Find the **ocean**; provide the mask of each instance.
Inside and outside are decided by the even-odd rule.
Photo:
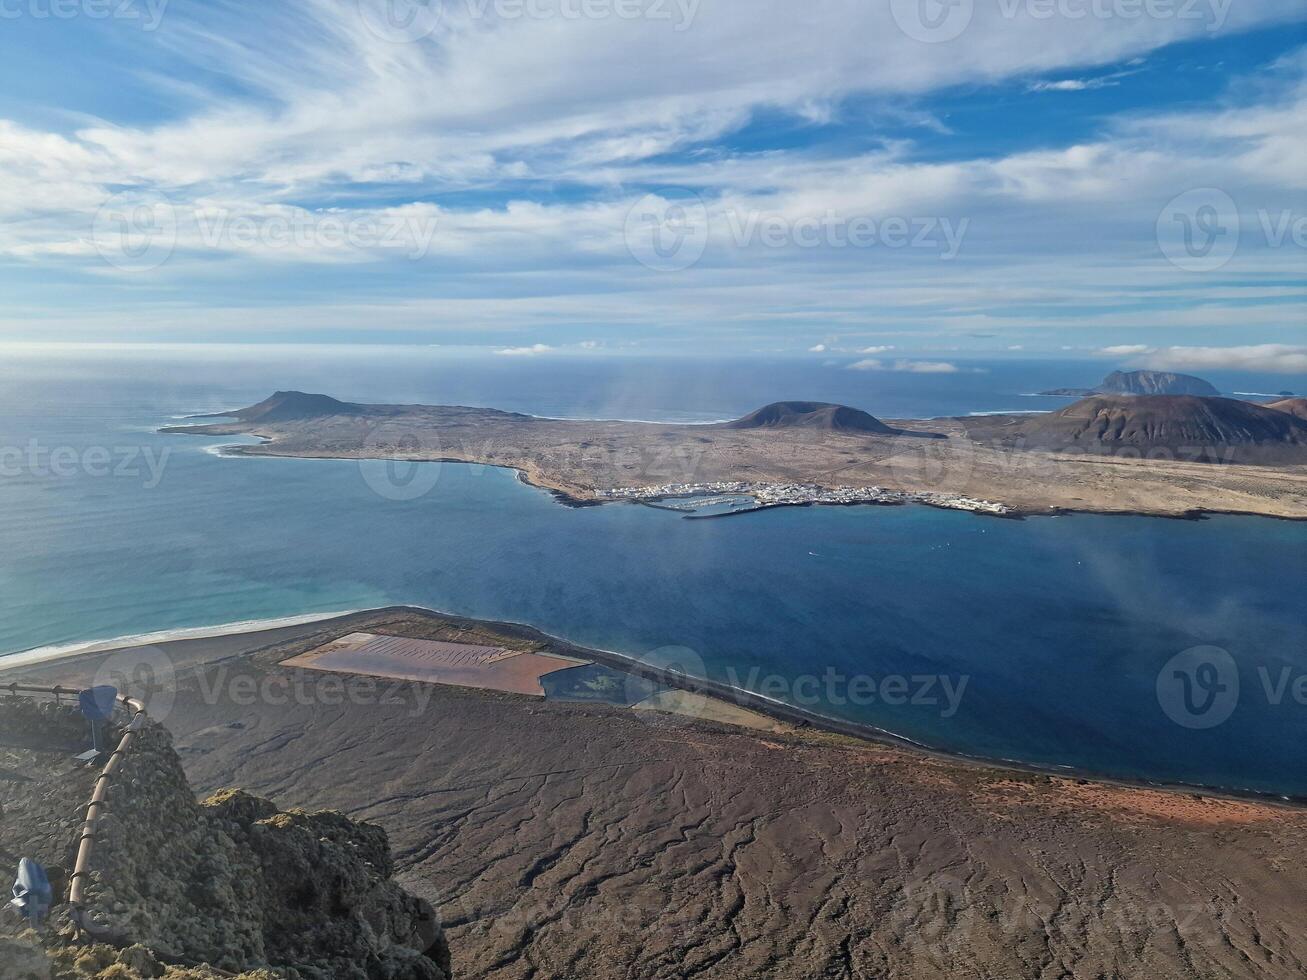
[[[400,603],[531,625],[578,643],[691,666],[709,676],[949,751],[1133,778],[1306,795],[1307,689],[1307,524],[1238,516],[1191,521],[1081,515],[1006,521],[913,506],[783,509],[708,521],[632,504],[570,510],[501,469],[424,463],[415,481],[427,490],[409,500],[374,492],[377,463],[221,457],[219,440],[156,432],[181,416],[251,404],[278,388],[312,389],[350,400],[476,404],[547,416],[713,422],[782,398],[841,401],[888,418],[1056,408],[1067,400],[1031,396],[1045,387],[1091,384],[1113,366],[1096,361],[960,361],[958,373],[920,375],[849,371],[843,362],[589,357],[506,358],[439,349],[216,349],[5,351],[0,379],[0,654],[119,637]],[[1302,379],[1213,375],[1223,391],[1302,389]]]

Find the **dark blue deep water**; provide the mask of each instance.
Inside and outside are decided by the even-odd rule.
[[[382,358],[242,359],[218,352],[206,358],[18,356],[0,371],[0,653],[85,640],[403,602],[474,616],[523,622],[578,642],[657,659],[670,647],[689,649],[709,675],[950,750],[1136,777],[1307,795],[1307,706],[1293,696],[1306,691],[1307,635],[1307,524],[1225,516],[1199,522],[1084,516],[1005,521],[915,507],[786,509],[698,522],[635,504],[571,510],[499,469],[431,464],[418,476],[432,487],[411,501],[375,493],[377,476],[350,462],[220,458],[209,440],[153,432],[176,415],[251,402],[275,387],[311,387],[354,399],[478,402],[546,414],[708,418],[740,413],[773,396],[838,398],[884,415],[927,415],[1023,407],[1022,390],[1093,379],[1094,365],[1006,365],[913,389],[832,369],[739,365],[707,371],[444,363],[433,356],[384,365]]]

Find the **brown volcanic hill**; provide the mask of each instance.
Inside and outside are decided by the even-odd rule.
[[[359,404],[344,402],[326,395],[291,391],[277,391],[270,397],[252,406],[224,414],[248,422],[283,422],[337,415],[361,415],[369,413],[369,408]]]
[[[978,420],[967,420],[967,434],[974,439],[990,439],[1027,448],[1078,449],[1094,453],[1126,449],[1148,450],[1161,449],[1193,455],[1193,459],[1218,458],[1206,451],[1227,448],[1254,450],[1250,456],[1269,459],[1276,454],[1307,455],[1307,422],[1287,413],[1232,399],[1191,396],[1147,395],[1139,396],[1091,396],[1055,412],[1033,416],[993,416]]]
[[[1307,397],[1292,397],[1265,404],[1261,407],[1287,413],[1307,422]]]
[[[723,428],[742,429],[775,428],[810,428],[837,431],[849,431],[891,434],[896,431],[868,413],[842,405],[818,402],[785,401],[769,404],[737,420],[723,424]]]

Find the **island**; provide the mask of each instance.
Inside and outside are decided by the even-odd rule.
[[[1091,388],[1059,388],[1041,392],[1040,395],[1080,397],[1103,394],[1108,395],[1193,395],[1207,397],[1220,396],[1219,390],[1205,380],[1189,375],[1147,370],[1129,372],[1115,371],[1106,376],[1098,386]]]
[[[719,493],[747,494],[762,504],[921,503],[1005,517],[1070,512],[1134,513],[1178,517],[1224,512],[1307,519],[1307,423],[1295,415],[1233,400],[1196,398],[1165,410],[1178,420],[1163,432],[1150,420],[1159,410],[1156,396],[1135,396],[1118,408],[1118,419],[1139,412],[1141,423],[1121,425],[1117,436],[1041,439],[1030,415],[883,421],[851,407],[783,401],[729,423],[702,425],[548,419],[482,407],[366,404],[285,390],[255,405],[163,428],[164,432],[214,437],[254,435],[260,444],[226,447],[231,455],[468,462],[507,467],[571,505]],[[1092,408],[1088,399],[1061,410],[1071,420]],[[1205,420],[1214,412],[1227,420],[1218,425]]]

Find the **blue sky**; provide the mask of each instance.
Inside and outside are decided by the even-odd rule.
[[[1117,350],[1140,364],[1307,372],[1307,10],[1299,0],[656,0],[311,0],[285,5],[208,0],[6,0],[0,11],[0,289],[0,342],[397,342],[483,346],[541,358],[564,351],[769,352],[860,358],[888,371],[914,358]]]

